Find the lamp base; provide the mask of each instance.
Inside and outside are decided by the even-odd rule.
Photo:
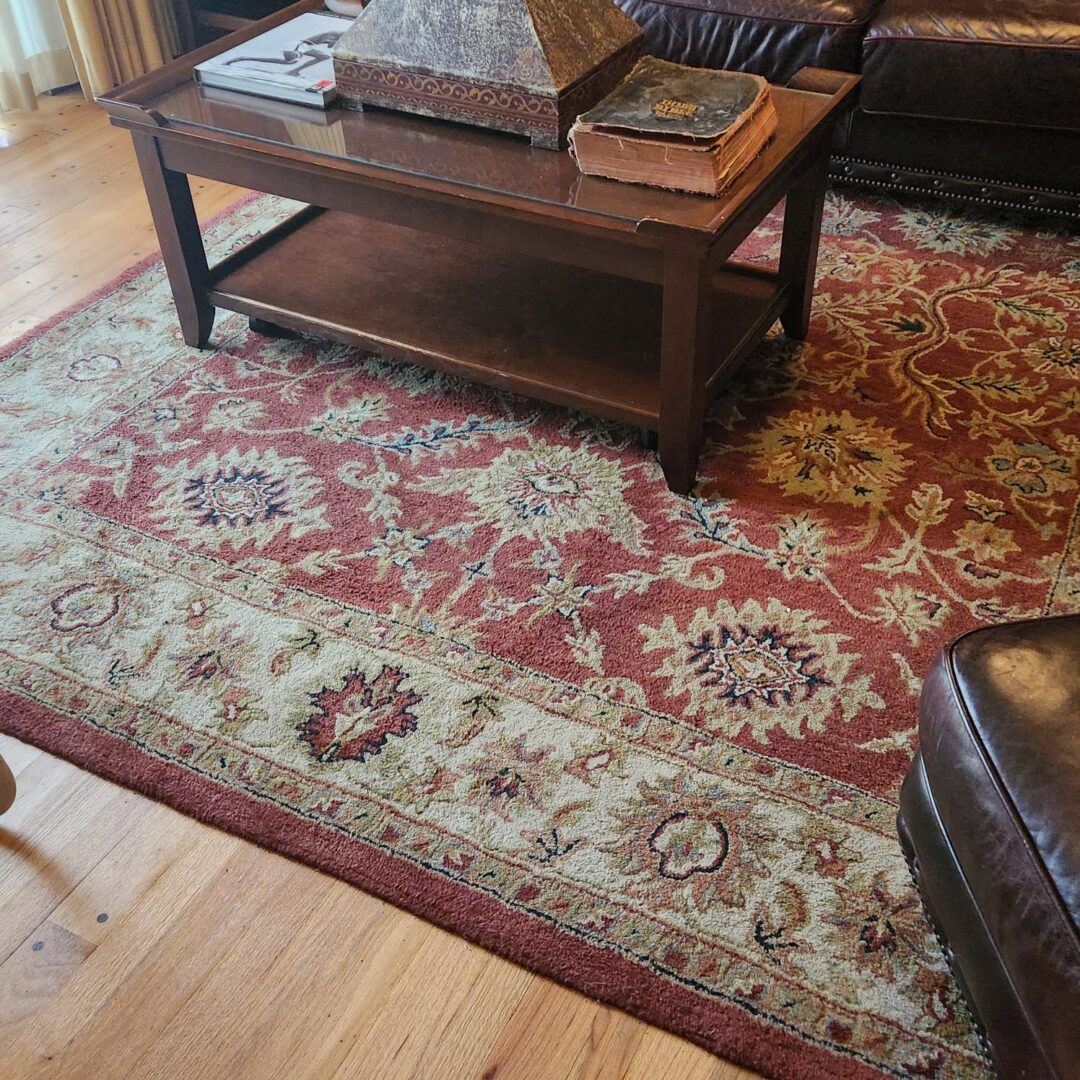
[[[462,79],[335,58],[335,69],[339,103],[349,108],[362,109],[365,104],[499,130],[529,137],[533,145],[551,149],[565,148],[569,130],[577,116],[609,94],[626,77],[642,53],[641,41],[632,41],[598,68],[561,93],[535,93]]]
[[[610,0],[463,0],[433,4],[428,0],[381,0],[369,4],[333,48],[337,93],[344,106],[362,107],[367,104],[526,135],[537,145],[554,149],[563,146],[573,121],[612,91],[629,72],[643,51],[642,29]]]

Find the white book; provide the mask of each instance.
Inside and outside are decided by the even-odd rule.
[[[310,12],[299,16],[195,66],[194,78],[206,86],[255,94],[287,101],[324,107],[336,96],[332,49],[338,39],[352,23],[354,17],[337,15],[327,12]]]

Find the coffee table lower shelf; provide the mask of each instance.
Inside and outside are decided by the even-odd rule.
[[[213,268],[208,299],[215,305],[288,328],[309,332],[523,394],[655,430],[660,413],[661,286],[475,245],[347,214],[310,207]],[[751,350],[782,309],[787,293],[770,274],[741,267],[715,275],[716,366],[706,379],[707,392],[714,390],[721,373]]]

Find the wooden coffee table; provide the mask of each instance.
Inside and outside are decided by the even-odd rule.
[[[672,490],[687,495],[695,481],[705,409],[727,373],[750,352],[778,317],[788,335],[801,339],[807,332],[832,125],[858,81],[854,75],[804,68],[787,88],[775,88],[779,132],[760,158],[718,199],[663,191],[580,175],[568,153],[539,149],[511,136],[383,111],[319,110],[202,88],[191,77],[195,62],[320,4],[306,0],[209,47],[182,58],[101,98],[114,124],[130,128],[185,340],[196,348],[207,345],[217,307],[244,313],[262,330],[305,331],[658,432],[661,467]],[[303,201],[308,208],[211,268],[208,264],[187,182],[193,174]],[[784,196],[787,200],[781,257],[776,273],[735,263],[728,256]]]

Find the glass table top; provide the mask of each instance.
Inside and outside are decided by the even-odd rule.
[[[159,114],[166,128],[210,133],[217,141],[250,140],[293,157],[297,150],[316,159],[387,171],[388,178],[416,186],[444,185],[482,201],[524,202],[573,215],[603,219],[610,225],[631,230],[647,218],[675,227],[697,230],[718,228],[801,142],[834,103],[828,95],[776,88],[773,92],[780,123],[778,133],[755,162],[719,198],[671,192],[581,174],[569,152],[532,147],[526,138],[382,109],[351,110],[334,104],[326,110],[206,87],[187,79],[167,91],[136,103]]]

